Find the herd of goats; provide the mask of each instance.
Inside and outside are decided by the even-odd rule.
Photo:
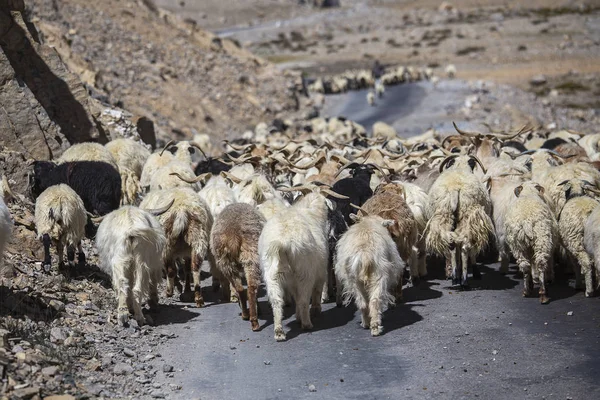
[[[80,263],[86,263],[80,240],[87,236],[95,239],[101,268],[110,275],[118,302],[118,322],[127,325],[131,314],[138,324],[152,322],[142,311],[142,303],[155,310],[159,302],[158,285],[166,276],[166,296],[173,296],[175,287],[203,307],[200,272],[203,261],[209,261],[215,291],[220,288],[225,299],[239,301],[243,320],[250,320],[252,330],[258,330],[257,291],[263,281],[273,310],[275,340],[286,339],[282,324],[284,305],[295,301],[297,319],[304,330],[312,328],[310,313],[319,313],[323,302],[334,296],[338,306],[353,300],[362,313],[362,325],[375,336],[383,333],[382,312],[402,296],[403,276],[406,266],[413,286],[427,274],[426,255],[431,254],[445,259],[446,275],[457,286],[467,288],[469,267],[475,279],[479,273],[475,257],[492,248],[498,250],[501,271],[506,274],[512,254],[524,278],[523,296],[531,296],[536,282],[541,303],[549,302],[547,284],[554,279],[555,264],[574,270],[577,288],[584,288],[586,297],[592,296],[600,281],[600,134],[583,135],[572,131],[547,132],[525,128],[513,133],[467,132],[455,126],[457,133],[441,137],[433,130],[402,140],[391,127],[379,122],[370,136],[362,126],[342,118],[317,118],[305,122],[274,121],[272,125],[261,124],[238,140],[225,142],[225,151],[217,157],[208,140],[171,142],[152,154],[144,144],[131,139],[117,139],[106,144],[86,143],[73,145],[56,161],[32,161],[29,186],[35,205],[35,226],[45,251],[44,268],[52,266],[50,247],[55,247],[59,269],[74,267],[75,249]],[[4,201],[0,201],[0,252],[11,235],[12,218],[5,202],[15,196],[3,179]]]

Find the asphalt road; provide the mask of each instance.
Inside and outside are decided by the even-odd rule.
[[[252,333],[249,321],[241,321],[238,304],[219,303],[206,281],[207,308],[196,309],[189,303],[178,303],[163,307],[155,322],[178,336],[156,350],[162,357],[156,359],[157,381],[164,383],[165,392],[173,399],[448,399],[600,399],[600,298],[588,299],[568,285],[565,276],[549,287],[551,303],[542,306],[536,298],[522,298],[521,292],[522,281],[512,273],[506,276],[497,272],[498,264],[482,265],[483,280],[472,282],[472,291],[459,292],[450,287],[450,282],[442,279],[442,268],[429,265],[430,277],[421,287],[404,289],[405,303],[387,311],[384,316],[384,336],[374,337],[359,326],[360,316],[354,307],[338,308],[332,303],[324,305],[322,314],[313,320],[314,331],[304,333],[295,321],[292,307],[287,309],[284,325],[289,340],[279,343],[274,340],[272,312],[262,289],[259,303],[261,331]],[[449,123],[447,109],[463,102],[467,87],[458,83],[444,83],[435,89],[428,83],[406,85],[388,90],[382,104],[364,111],[365,93],[356,92],[340,96],[336,102],[330,102],[327,111],[352,118],[370,128],[369,122],[384,119],[408,136],[418,129],[421,133],[428,115],[440,126]],[[172,378],[162,372],[163,364],[175,366]],[[308,390],[312,384],[316,392]]]

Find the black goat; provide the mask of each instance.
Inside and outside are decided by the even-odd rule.
[[[334,198],[330,198],[337,203],[337,208],[342,214],[346,223],[351,226],[352,221],[349,214],[357,212],[350,204],[361,206],[373,195],[370,185],[370,179],[376,166],[372,164],[365,164],[351,163],[341,169],[338,174],[344,169],[350,169],[352,177],[345,178],[338,181],[332,186],[333,191],[350,198],[346,200]]]
[[[96,161],[84,161],[68,162],[58,165],[52,162],[44,161],[34,161],[33,166],[33,173],[30,177],[30,187],[32,196],[34,200],[48,187],[59,184],[65,184],[72,188],[82,199],[87,211],[93,214],[101,216],[119,208],[121,196],[121,180],[119,172],[108,163]]]

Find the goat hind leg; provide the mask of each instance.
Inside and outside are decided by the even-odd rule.
[[[202,295],[200,271],[202,263],[202,257],[199,255],[193,252],[191,262],[191,271],[193,279],[194,287],[194,297],[196,305],[199,308],[204,306],[204,300]]]

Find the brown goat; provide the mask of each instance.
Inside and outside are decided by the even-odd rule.
[[[260,281],[260,266],[258,254],[258,241],[263,227],[266,222],[264,218],[253,206],[243,203],[230,204],[216,217],[211,234],[210,241],[211,248],[216,264],[216,268],[235,290],[238,295],[239,304],[242,310],[242,319],[251,321],[252,331],[257,331],[259,327],[257,315],[257,292]],[[245,292],[242,282],[244,276],[246,279],[248,288]],[[228,290],[226,284],[223,289]]]
[[[388,230],[397,246],[401,258],[410,266],[411,276],[411,280],[414,286],[419,278],[417,259],[416,246],[418,238],[418,226],[413,214],[405,200],[403,188],[393,183],[386,183],[379,186],[372,197],[365,202],[361,207],[361,214],[378,215],[384,219],[393,220],[395,224],[389,225]]]

